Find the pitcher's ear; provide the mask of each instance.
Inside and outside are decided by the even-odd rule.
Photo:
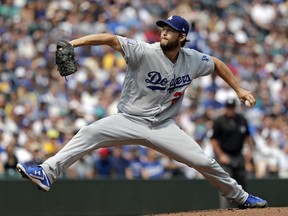
[[[187,34],[181,33],[180,37],[181,41],[186,41],[187,36],[185,35]]]

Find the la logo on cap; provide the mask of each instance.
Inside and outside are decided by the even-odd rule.
[[[172,20],[173,18],[173,16],[171,16],[166,20]]]

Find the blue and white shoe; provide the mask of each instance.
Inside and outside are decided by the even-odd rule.
[[[268,206],[268,205],[267,201],[260,198],[252,195],[250,193],[247,199],[242,205],[238,206],[240,209],[255,208],[264,208]]]
[[[40,166],[26,166],[28,165],[18,163],[16,167],[18,172],[22,175],[22,177],[30,180],[38,186],[38,190],[39,189],[43,191],[46,192],[50,190],[51,184],[49,180],[42,167]]]

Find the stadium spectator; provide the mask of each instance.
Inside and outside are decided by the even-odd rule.
[[[152,149],[148,149],[147,152],[147,154],[145,160],[142,161],[142,167],[141,174],[142,178],[146,180],[151,179],[160,179],[164,178],[164,171],[165,167],[161,164],[160,160],[159,153]]]
[[[133,146],[134,147],[129,148],[128,153],[128,158],[129,164],[125,171],[125,175],[127,179],[141,179],[142,177],[141,172],[142,168],[142,164],[140,158],[138,148]]]
[[[125,155],[123,151],[123,147],[121,146],[117,146],[113,147],[111,160],[112,162],[112,177],[117,178],[125,178],[126,172],[127,167],[129,166],[129,162],[125,157]]]
[[[112,169],[113,169],[112,165],[111,152],[109,148],[101,148],[97,151],[99,155],[100,156],[96,158],[94,162],[94,172],[96,177],[99,178],[108,178],[112,176]]]

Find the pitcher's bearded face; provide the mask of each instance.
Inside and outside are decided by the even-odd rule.
[[[161,32],[161,34],[160,47],[161,47],[163,51],[170,51],[176,49],[179,45],[180,36],[179,32],[175,30],[168,26],[164,26]]]

